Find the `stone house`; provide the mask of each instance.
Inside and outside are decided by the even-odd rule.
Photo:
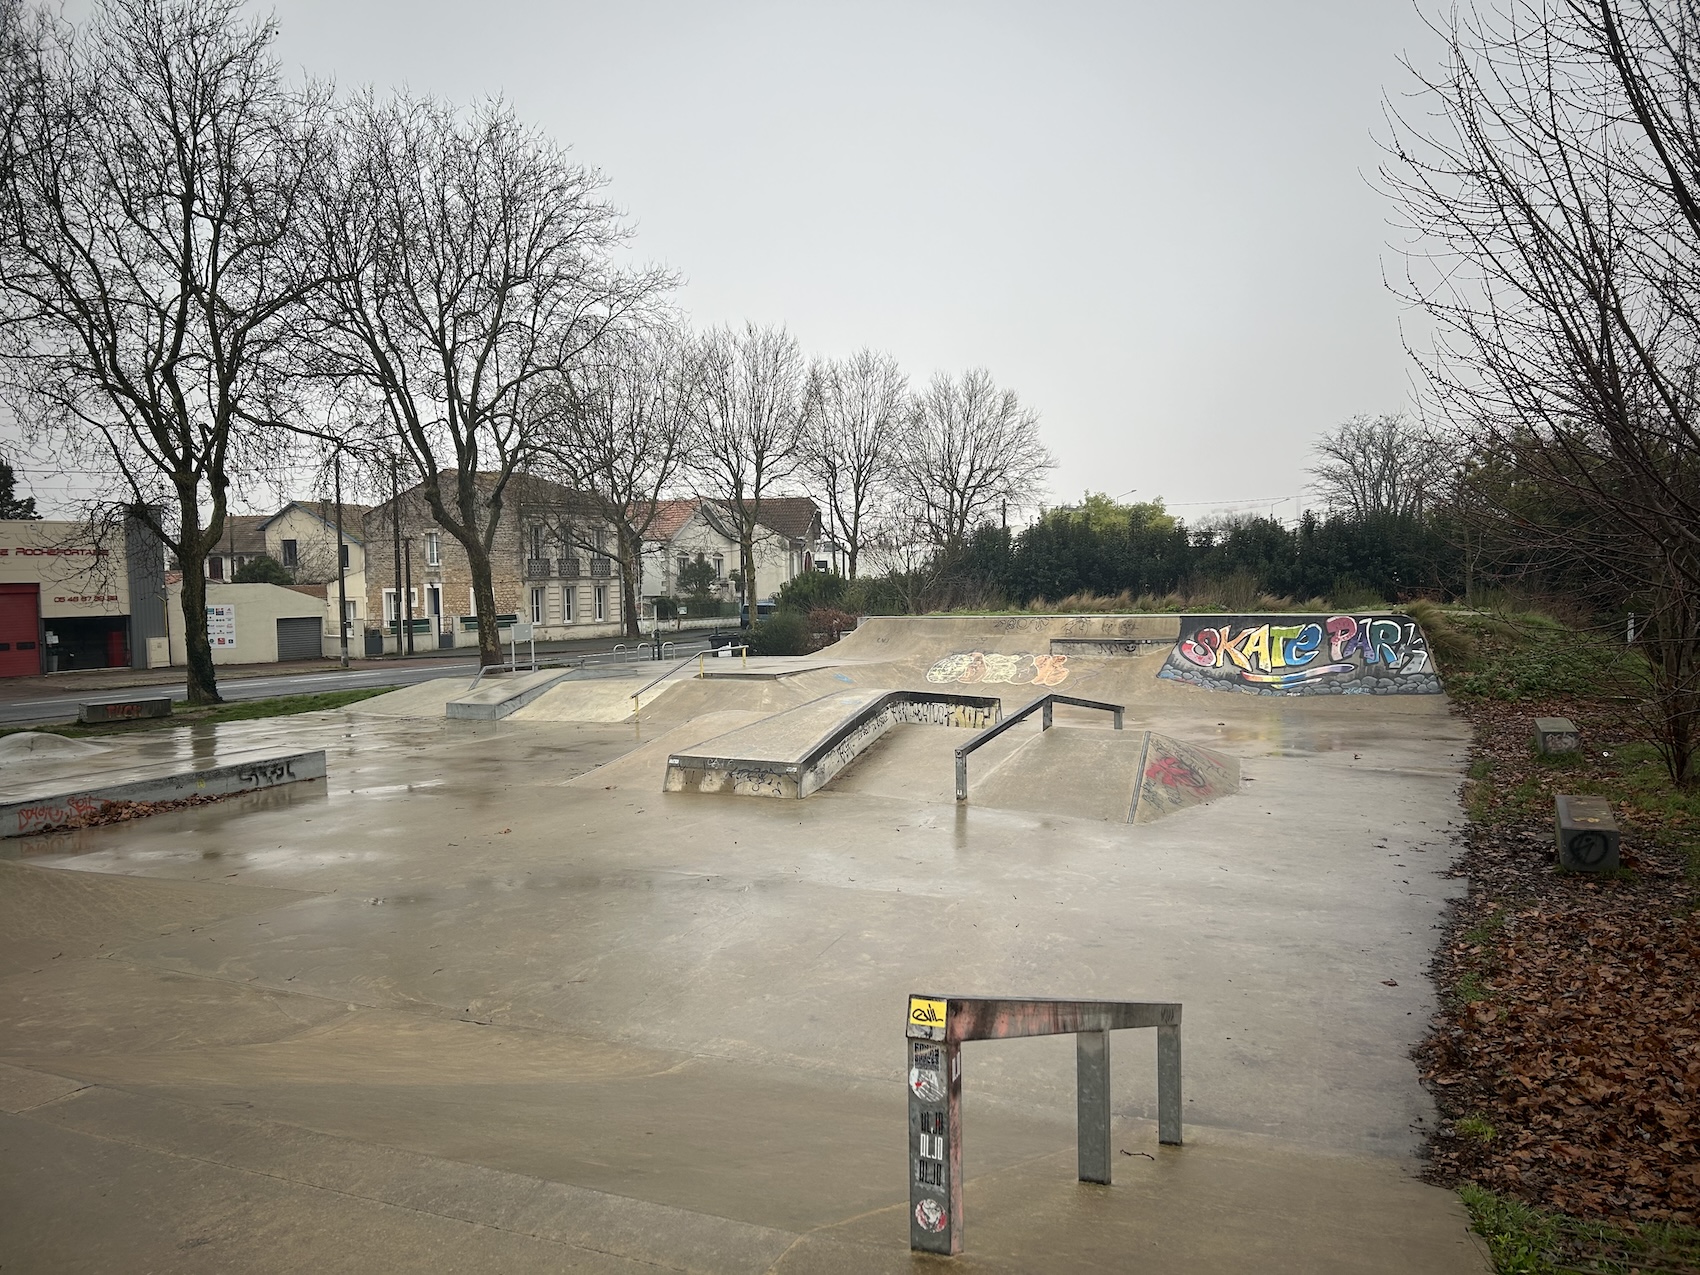
[[[623,631],[618,567],[613,558],[614,530],[591,514],[585,498],[562,485],[526,475],[514,475],[504,489],[502,514],[491,550],[495,603],[505,625],[520,617],[532,623],[536,640],[618,635]],[[385,631],[385,647],[393,651],[398,608],[407,610],[414,623],[414,646],[476,646],[477,638],[476,604],[466,554],[459,542],[437,524],[418,485],[375,507],[364,518],[366,616]],[[402,577],[410,583],[404,609],[396,586],[395,549],[398,522],[402,549]],[[492,473],[478,475],[480,492],[488,491],[496,478]]]
[[[337,555],[337,507],[334,501],[292,501],[275,514],[263,520],[259,529],[264,551],[284,567],[298,585],[326,585],[326,635],[335,638],[338,572]],[[357,641],[368,613],[366,601],[364,523],[369,507],[345,502],[342,506],[343,565],[346,578],[347,614],[351,639]]]

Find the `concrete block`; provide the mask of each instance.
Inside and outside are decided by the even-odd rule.
[[[1556,796],[1556,836],[1558,865],[1563,870],[1594,872],[1614,870],[1619,866],[1620,835],[1609,802],[1601,797]]]
[[[171,699],[167,696],[149,696],[111,700],[79,703],[78,722],[83,723],[101,723],[165,717],[171,715]]]
[[[1558,755],[1580,751],[1579,731],[1572,721],[1565,718],[1537,718],[1535,722],[1535,740],[1537,752],[1542,755]]]

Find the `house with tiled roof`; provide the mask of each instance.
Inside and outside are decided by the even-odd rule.
[[[646,602],[660,596],[676,597],[685,592],[678,586],[679,572],[699,558],[714,567],[716,582],[712,596],[727,601],[737,596],[730,577],[739,569],[739,541],[737,522],[728,502],[701,496],[659,501],[644,537],[642,594]],[[820,557],[822,527],[819,506],[809,497],[766,497],[761,501],[754,551],[754,595],[759,602],[770,601],[782,585],[804,572],[826,568]]]

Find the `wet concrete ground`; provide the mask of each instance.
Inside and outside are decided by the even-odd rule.
[[[1414,1181],[1412,1153],[1432,1112],[1407,1055],[1433,1006],[1425,969],[1443,901],[1465,734],[1438,700],[1300,705],[1214,696],[1206,717],[1157,703],[1131,722],[1241,756],[1244,792],[1144,827],[936,802],[937,776],[917,774],[789,802],[659,792],[659,768],[618,764],[649,730],[625,724],[481,723],[333,714],[215,728],[218,747],[328,748],[332,779],[139,822],[8,844],[0,868],[0,1219],[0,1267],[9,1270],[904,1270],[935,1265],[907,1254],[903,1015],[910,990],[1183,1001],[1186,1146],[1156,1146],[1153,1040],[1130,1031],[1112,1041],[1116,1186],[1073,1181],[1073,1043],[1065,1038],[973,1045],[965,1052],[966,1270],[1483,1271],[1454,1196]]]

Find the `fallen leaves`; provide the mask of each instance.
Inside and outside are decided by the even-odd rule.
[[[1634,837],[1633,872],[1615,880],[1556,874],[1552,867],[1552,830],[1536,812],[1580,772],[1599,778],[1612,759],[1594,754],[1561,771],[1532,761],[1526,737],[1534,715],[1560,715],[1598,723],[1594,705],[1560,704],[1540,709],[1489,703],[1464,706],[1477,730],[1477,756],[1492,759],[1495,784],[1516,786],[1522,807],[1485,818],[1475,802],[1461,869],[1470,878],[1470,895],[1458,905],[1433,971],[1449,1007],[1437,1016],[1416,1058],[1447,1122],[1431,1142],[1431,1175],[1448,1184],[1463,1180],[1579,1216],[1695,1225],[1700,1216],[1700,918],[1684,852],[1664,838]],[[1464,1136],[1455,1126],[1467,1116],[1487,1122],[1492,1137]],[[1597,725],[1590,738],[1614,745]]]

